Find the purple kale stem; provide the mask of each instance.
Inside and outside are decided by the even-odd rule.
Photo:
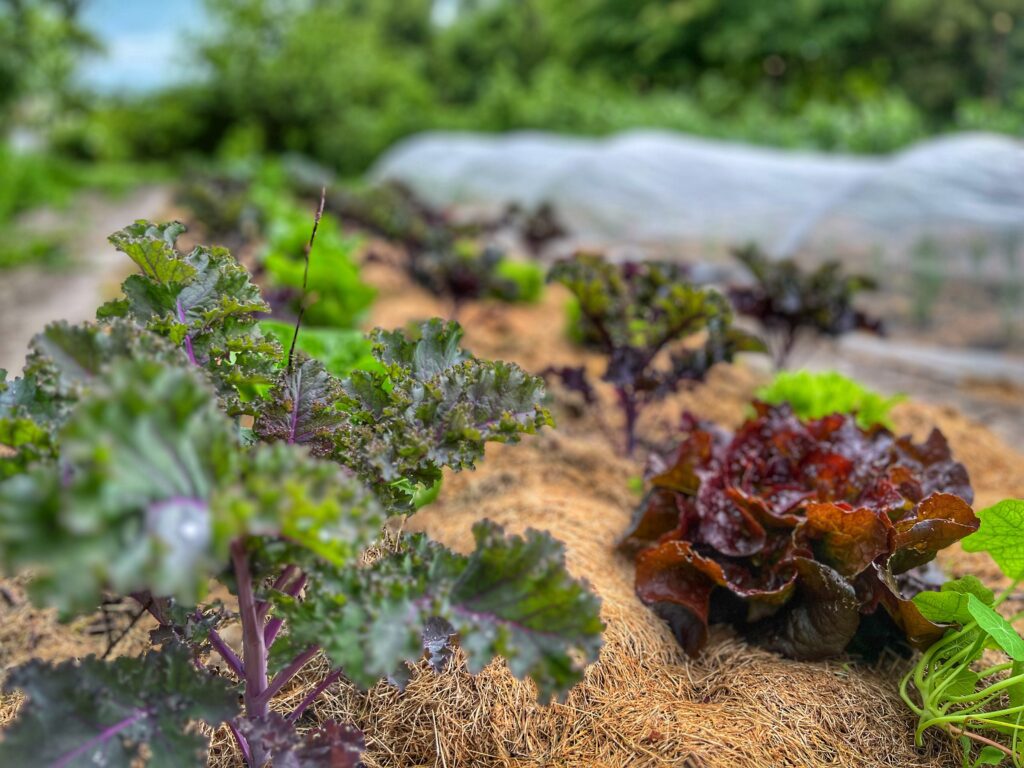
[[[287,584],[298,571],[297,565],[288,565],[282,572],[272,585],[271,591],[284,591]],[[265,619],[270,606],[270,600],[257,601],[257,612],[258,618],[262,621]]]
[[[246,765],[253,766],[251,749],[246,739],[240,731],[234,721],[229,721],[227,725],[242,753]]]
[[[265,645],[269,648],[274,642],[284,623],[283,619],[279,618],[275,618],[267,622],[264,632],[264,639]],[[283,592],[295,598],[305,586],[307,578],[304,574]]]
[[[269,704],[269,701],[319,652],[319,646],[313,646],[308,649],[299,655],[276,675],[262,694],[261,698],[264,704]]]
[[[340,678],[342,674],[342,670],[336,670],[329,675],[311,691],[302,700],[296,707],[287,717],[290,722],[294,722],[301,718],[306,710],[326,689]]]
[[[186,334],[184,342],[188,357],[191,363],[195,365],[198,365],[194,352],[191,335],[187,333]],[[183,307],[179,298],[176,303],[177,308],[178,320],[184,324],[186,320]]]
[[[88,752],[92,748],[113,738],[119,733],[133,725],[134,723],[150,714],[150,709],[137,709],[132,715],[105,729],[100,733],[77,748],[51,764],[50,768],[64,768],[72,763],[79,757]]]
[[[240,679],[245,679],[245,674],[244,665],[237,655],[220,636],[216,629],[211,629],[209,633],[209,640],[215,651],[217,651],[228,665]]]
[[[237,538],[231,545],[231,557],[237,583],[238,600],[243,632],[243,656],[245,672],[245,684],[244,697],[247,717],[251,719],[263,717],[268,713],[268,709],[261,696],[267,685],[267,650],[262,629],[258,620],[251,573],[244,541]],[[257,746],[253,745],[253,757],[257,766],[261,766],[265,762]]]

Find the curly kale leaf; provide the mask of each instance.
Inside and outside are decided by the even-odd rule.
[[[94,608],[106,588],[122,594],[145,590],[194,602],[204,588],[207,578],[219,569],[227,542],[217,540],[208,500],[215,485],[232,474],[237,443],[233,424],[219,410],[207,385],[189,369],[166,368],[152,360],[118,362],[80,403],[59,435],[60,464],[39,465],[0,484],[0,561],[8,574],[30,567],[34,570],[33,594],[66,613]]]
[[[341,382],[326,371],[321,361],[309,359],[290,370],[282,370],[278,375],[277,381],[261,405],[253,427],[255,435],[266,442],[280,441],[290,444],[307,445],[316,456],[332,455],[336,434],[345,420],[345,414],[337,407],[343,396]]]
[[[200,366],[209,374],[230,410],[235,413],[251,413],[253,408],[244,402],[252,397],[256,385],[269,382],[280,357],[280,347],[274,339],[264,336],[258,326],[256,315],[270,310],[246,270],[223,248],[197,247],[187,254],[177,252],[174,242],[185,228],[178,223],[158,226],[141,221],[111,236],[111,242],[140,266],[142,272],[128,277],[121,286],[125,297],[106,304],[97,312],[99,319],[125,317],[169,339],[184,350],[191,361]]]
[[[278,604],[291,629],[285,647],[295,650],[319,643],[330,659],[358,684],[369,687],[381,677],[398,672],[404,661],[419,659],[424,650],[424,631],[432,655],[445,652],[445,639],[457,637],[475,674],[496,655],[504,657],[514,675],[533,678],[543,698],[566,691],[582,677],[582,665],[595,660],[601,645],[602,624],[599,615],[599,599],[566,572],[562,546],[545,534],[530,530],[523,536],[504,536],[501,528],[485,521],[474,526],[476,548],[470,555],[455,554],[419,535],[409,536],[401,549],[362,569],[314,572],[305,602],[281,597]]]
[[[238,479],[215,494],[211,504],[221,525],[232,531],[254,536],[280,537],[337,566],[354,563],[364,549],[378,538],[384,518],[376,498],[346,470],[331,462],[314,460],[303,448],[280,443],[271,445],[258,445],[240,457]]]
[[[22,378],[6,383],[0,391],[0,444],[14,450],[14,456],[4,456],[0,461],[6,470],[0,469],[0,476],[23,470],[35,460],[56,458],[56,435],[81,397],[86,395],[107,367],[114,361],[127,358],[160,360],[175,364],[187,362],[182,354],[167,341],[124,320],[117,320],[105,326],[89,323],[73,325],[63,321],[52,323],[32,339]]]
[[[731,361],[738,352],[764,350],[759,340],[732,326],[732,315],[727,301],[715,291],[695,287],[686,278],[685,269],[671,263],[647,262],[608,263],[600,255],[583,253],[553,265],[547,280],[561,283],[572,292],[578,306],[580,327],[577,334],[602,352],[608,360],[603,379],[615,386],[624,415],[627,453],[633,452],[637,420],[643,407],[678,390],[684,383],[702,381],[716,363]],[[703,333],[703,344],[683,344],[686,339]]]
[[[92,655],[78,662],[68,661],[55,665],[35,660],[11,671],[4,685],[7,691],[21,690],[28,697],[14,723],[7,728],[0,744],[0,763],[12,766],[42,765],[75,768],[98,765],[125,768],[142,764],[152,768],[200,767],[205,765],[209,739],[189,725],[197,720],[216,725],[237,715],[237,695],[225,681],[195,669],[189,652],[177,647],[136,659],[124,657],[106,663]]]
[[[55,408],[45,395],[41,394],[33,378],[20,378],[8,381],[6,371],[0,368],[0,478],[24,472],[28,466],[40,460],[54,458],[56,450],[49,425],[56,421]]]
[[[343,383],[346,396],[342,405],[347,414],[345,429],[339,432],[335,458],[356,470],[392,506],[410,509],[410,498],[400,487],[410,482],[427,488],[437,482],[443,466],[458,470],[471,467],[482,457],[486,441],[514,442],[553,421],[541,403],[544,393],[542,380],[527,374],[515,364],[477,360],[458,346],[463,333],[457,324],[434,320],[422,325],[420,339],[410,339],[400,332],[374,332],[374,353],[384,371],[355,371]]]

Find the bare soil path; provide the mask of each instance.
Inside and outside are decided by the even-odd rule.
[[[0,273],[0,367],[15,375],[21,370],[28,342],[48,323],[61,319],[78,322],[94,318],[96,308],[103,300],[112,296],[128,268],[125,258],[114,250],[106,240],[109,235],[139,218],[159,218],[169,207],[172,194],[168,186],[146,186],[115,200],[88,193],[66,211],[48,211],[33,215],[32,227],[69,230],[68,244],[70,265],[60,270],[29,266]]]

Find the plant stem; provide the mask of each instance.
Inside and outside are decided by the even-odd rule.
[[[227,725],[242,753],[244,761],[248,765],[252,766],[252,753],[247,740],[238,729],[234,720],[228,721]]]
[[[949,724],[946,726],[949,732],[955,736],[964,736],[987,746],[992,747],[1014,759],[1014,754],[1010,749],[995,741],[968,730]]]
[[[267,622],[264,631],[264,642],[267,648],[272,646],[284,623],[284,620],[280,618],[275,618]],[[291,585],[287,589],[283,590],[285,594],[295,597],[301,592],[307,582],[307,577],[303,574]]]
[[[258,619],[252,579],[244,539],[235,539],[231,545],[231,557],[236,579],[239,608],[243,631],[243,655],[245,674],[244,699],[247,717],[251,719],[260,718],[268,714],[267,702],[261,698],[267,686],[267,652],[262,628]],[[253,744],[250,765],[254,768],[259,768],[267,761],[262,749],[258,744]]]
[[[263,692],[260,697],[264,704],[269,704],[270,699],[275,695],[319,652],[319,646],[312,646],[294,659],[290,664],[278,672]]]
[[[245,674],[244,665],[237,655],[220,636],[216,629],[211,629],[209,633],[209,640],[215,651],[223,658],[225,662],[240,679],[245,679]]]
[[[285,587],[298,571],[298,567],[294,565],[288,565],[281,573],[271,587],[271,591],[285,591]],[[261,621],[265,619],[270,606],[270,600],[257,601],[257,614]]]
[[[336,670],[330,674],[309,693],[303,699],[287,717],[290,722],[294,722],[301,718],[305,711],[315,700],[319,695],[323,693],[326,689],[340,678],[342,674],[342,670]]]
[[[635,451],[636,443],[636,429],[639,413],[635,395],[624,388],[620,387],[617,390],[618,401],[625,417],[626,456],[631,457]]]
[[[326,198],[326,187],[322,186],[319,206],[315,215],[314,222],[310,238],[304,250],[304,269],[301,295],[299,309],[287,359],[287,370],[290,375],[293,369],[293,357],[306,307],[308,275],[310,256],[315,240],[318,227],[324,211]]]
[[[198,365],[194,352],[191,335],[186,332],[184,342],[188,358],[193,365]],[[186,320],[183,307],[179,298],[176,305],[178,318],[181,323],[185,324]]]

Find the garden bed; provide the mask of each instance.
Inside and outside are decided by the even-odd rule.
[[[365,695],[341,686],[328,690],[310,715],[354,720],[366,735],[368,768],[428,766],[789,766],[949,766],[959,763],[945,739],[926,739],[924,750],[913,747],[914,718],[900,700],[895,684],[907,663],[891,656],[876,664],[792,662],[750,646],[730,630],[716,628],[705,651],[697,660],[686,657],[663,622],[633,595],[633,563],[613,550],[639,498],[628,488],[642,467],[616,454],[613,409],[581,408],[576,395],[551,388],[557,427],[512,449],[493,445],[479,471],[447,477],[440,500],[419,513],[409,525],[460,551],[471,547],[471,524],[487,517],[517,534],[530,527],[546,530],[566,544],[569,570],[588,579],[602,598],[606,647],[565,703],[545,707],[536,704],[532,683],[516,681],[498,660],[474,677],[456,667],[442,674],[418,673],[403,693],[382,683]],[[565,294],[553,288],[539,306],[472,305],[465,309],[466,346],[478,355],[515,361],[534,372],[550,365],[584,364],[598,372],[600,362],[570,345],[561,331]],[[956,457],[969,468],[980,507],[1010,496],[1024,496],[1024,460],[993,435],[950,409],[905,402],[893,411],[897,430],[922,438],[936,425],[948,436]],[[0,603],[0,663],[5,669],[33,657],[57,659],[104,651],[109,640],[102,614],[62,627],[48,613],[27,607],[17,584],[9,584],[9,602]],[[717,367],[707,383],[647,410],[642,432],[653,441],[671,437],[683,408],[730,427],[739,423],[764,373],[743,363]],[[394,328],[444,312],[446,308],[383,266],[373,266],[366,275],[380,289],[371,324]],[[968,570],[986,578],[986,560],[952,547],[939,561],[953,575]],[[241,766],[225,732],[216,739],[211,765]],[[117,654],[142,650],[148,626],[142,620],[116,645]],[[294,705],[321,676],[311,667],[280,700]],[[10,718],[18,701],[11,696],[0,701],[0,723]]]

